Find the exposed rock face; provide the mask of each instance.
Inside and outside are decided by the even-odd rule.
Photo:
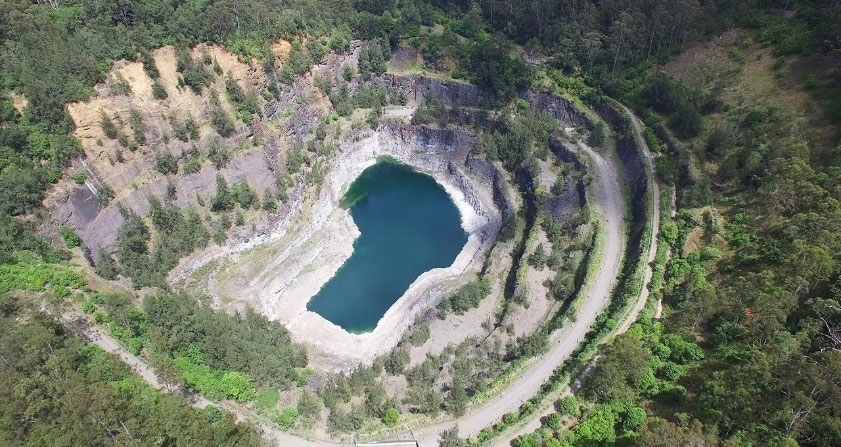
[[[544,208],[553,219],[559,222],[565,221],[573,214],[585,206],[586,202],[586,187],[583,182],[576,179],[572,175],[568,175],[562,178],[564,182],[562,190],[560,194],[547,197],[542,204]],[[580,161],[578,153],[565,146],[555,138],[550,138],[549,143],[550,150],[560,159],[566,163],[571,163],[578,172],[586,172],[586,166]]]
[[[207,163],[196,173],[166,177],[155,170],[156,154],[166,151],[177,158],[195,146],[203,156],[207,154],[206,143],[217,135],[208,121],[212,89],[223,98],[227,80],[231,79],[247,91],[260,89],[267,83],[263,70],[255,60],[243,62],[235,55],[216,45],[199,45],[192,50],[192,56],[196,62],[206,55],[218,66],[223,75],[213,75],[210,85],[198,92],[183,86],[179,81],[181,76],[176,70],[176,52],[170,45],[152,52],[160,77],[151,79],[139,62],[117,61],[107,81],[96,86],[97,95],[86,101],[68,105],[68,111],[76,126],[74,134],[82,143],[84,158],[74,161],[73,170],[86,173],[85,185],[75,185],[67,181],[62,194],[52,194],[47,202],[55,222],[72,226],[81,237],[89,259],[93,260],[100,249],[109,249],[113,244],[123,220],[120,207],[143,215],[148,211],[148,199],[153,196],[163,197],[170,181],[176,190],[175,204],[179,206],[196,206],[198,195],[208,199],[215,191],[216,169]],[[222,144],[230,148],[240,145],[240,149],[220,172],[230,183],[245,179],[259,194],[274,184],[274,174],[282,164],[282,158],[277,150],[279,135],[267,135],[263,125],[258,118],[253,125],[246,125],[237,119],[234,134],[222,140]],[[198,129],[198,137],[189,142],[176,139],[172,123],[192,117]],[[133,151],[105,135],[102,125],[103,114],[111,120],[125,139],[138,144]],[[112,190],[116,197],[104,208],[97,199],[97,191]],[[129,86],[128,90],[115,94],[109,84],[121,78]],[[153,87],[156,83],[166,90],[168,96],[162,100],[153,96]],[[231,117],[235,116],[232,106],[224,99],[220,105]],[[134,129],[135,123],[133,116],[140,118],[144,128]]]
[[[482,106],[486,97],[479,87],[469,84],[426,77],[418,75],[397,75],[386,73],[372,80],[373,84],[377,86],[383,85],[391,91],[403,93],[412,101],[421,102],[431,98],[439,101],[449,106],[467,107],[476,108]]]
[[[80,185],[62,202],[56,204],[52,217],[61,224],[71,225],[81,237],[91,258],[101,249],[106,249],[114,243],[119,229],[123,222],[120,208],[131,210],[140,215],[145,215],[149,209],[149,198],[154,196],[160,198],[164,197],[169,181],[175,186],[176,196],[173,202],[180,207],[197,206],[198,195],[208,200],[215,194],[217,174],[221,174],[230,184],[245,179],[261,196],[265,190],[273,187],[275,183],[276,169],[271,157],[264,151],[259,150],[243,154],[232,159],[225,168],[218,170],[212,165],[204,165],[201,170],[193,174],[159,178],[127,193],[122,197],[116,199],[103,209],[97,200],[94,187]],[[89,169],[89,182],[94,182],[99,176]]]
[[[527,90],[521,94],[522,98],[526,100],[532,108],[546,113],[556,119],[573,126],[581,126],[589,130],[593,130],[594,126],[591,120],[568,100],[562,97],[548,93],[531,90]]]
[[[499,211],[503,221],[509,217],[513,212],[513,207],[505,192],[503,182],[505,181],[499,169],[491,163],[472,152],[468,154],[465,164],[471,174],[483,180],[485,184],[492,184],[493,202]]]

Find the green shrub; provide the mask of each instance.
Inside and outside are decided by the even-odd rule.
[[[115,279],[119,272],[118,267],[112,256],[100,250],[97,256],[95,267],[95,273],[105,279],[111,280]]]
[[[460,315],[469,310],[477,307],[482,300],[491,292],[491,283],[486,279],[480,279],[466,283],[452,296],[443,301],[439,305],[439,309],[444,312],[451,310]]]
[[[252,379],[246,375],[238,372],[214,370],[205,364],[204,356],[196,346],[190,346],[185,354],[175,359],[175,364],[186,385],[191,388],[212,399],[231,399],[241,403],[256,397]]]
[[[293,406],[289,406],[284,408],[281,412],[274,417],[274,421],[283,429],[288,429],[292,427],[295,423],[299,415],[297,408]]]
[[[100,117],[100,124],[103,132],[106,137],[110,139],[117,139],[119,135],[119,130],[112,120],[108,115],[103,112]]]
[[[60,285],[68,288],[79,289],[86,285],[84,278],[77,273],[65,268],[45,262],[38,256],[28,251],[19,251],[15,257],[17,262],[0,265],[0,294],[13,290],[44,291],[47,284],[54,286]]]
[[[164,86],[159,82],[155,81],[152,86],[152,91],[153,97],[157,100],[165,100],[168,96],[167,92]]]
[[[261,414],[266,414],[276,409],[279,401],[279,394],[278,389],[272,388],[261,390],[256,396],[255,403],[255,409]]]
[[[81,245],[81,239],[75,231],[70,227],[63,224],[59,229],[59,233],[63,239],[67,247],[68,248],[72,248],[77,247]]]
[[[91,302],[86,300],[82,302],[80,306],[83,312],[88,313],[86,314],[91,314],[96,310],[96,306]]]
[[[383,420],[386,426],[391,427],[395,426],[399,421],[400,417],[400,413],[394,408],[388,408],[385,413]]]
[[[87,178],[87,176],[85,172],[79,171],[71,175],[71,179],[77,184],[83,184]]]

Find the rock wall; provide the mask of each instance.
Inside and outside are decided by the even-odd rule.
[[[514,211],[513,206],[505,191],[504,183],[505,179],[500,171],[496,166],[479,156],[474,152],[470,152],[465,161],[465,166],[471,174],[481,179],[488,184],[492,184],[492,195],[494,204],[499,211],[503,221],[510,217]]]
[[[485,103],[486,96],[479,87],[471,84],[453,81],[448,81],[436,78],[425,77],[420,75],[400,75],[386,73],[371,80],[373,86],[384,86],[391,91],[405,94],[410,101],[421,102],[431,98],[439,101],[448,106],[479,108]]]
[[[568,100],[562,97],[548,93],[531,90],[527,90],[521,94],[522,98],[528,102],[531,108],[541,111],[549,115],[558,120],[573,126],[581,126],[589,130],[593,130],[594,126],[591,120]]]
[[[547,197],[544,200],[542,206],[553,219],[559,222],[564,222],[574,213],[583,208],[586,204],[586,185],[580,180],[571,175],[567,175],[563,177],[564,185],[560,194]],[[578,154],[554,138],[550,138],[548,143],[550,149],[555,156],[566,163],[573,165],[574,169],[583,173],[587,173],[587,168],[581,161]]]

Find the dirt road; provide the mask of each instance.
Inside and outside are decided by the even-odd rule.
[[[639,314],[647,302],[650,291],[648,286],[652,278],[653,272],[653,264],[658,248],[657,233],[660,227],[659,190],[659,185],[655,178],[648,176],[648,185],[652,202],[652,224],[650,230],[650,244],[648,248],[647,265],[644,274],[644,284],[633,306],[628,312],[624,318],[621,325],[614,331],[614,335],[624,334],[637,319]],[[492,445],[496,447],[508,447],[512,440],[522,435],[534,432],[541,426],[541,418],[553,412],[554,408],[550,406],[534,414],[528,422],[493,441]],[[641,143],[648,167],[647,171],[654,173],[654,158],[643,136],[642,126],[638,119],[628,108],[617,102],[616,104],[630,117],[633,124],[633,130],[636,136]],[[592,360],[582,376],[577,378],[569,388],[562,393],[561,398],[574,393],[593,370],[598,358]],[[662,311],[662,303],[658,301],[657,319]]]

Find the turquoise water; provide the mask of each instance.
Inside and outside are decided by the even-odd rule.
[[[424,272],[434,268],[450,266],[467,241],[467,236],[460,224],[460,215],[449,195],[432,177],[415,171],[410,167],[391,161],[381,161],[366,169],[351,185],[342,200],[343,206],[350,207],[350,213],[361,234],[355,241],[352,255],[337,272],[308,303],[307,308],[350,332],[358,333],[371,331],[389,308],[407,289],[410,284]]]

